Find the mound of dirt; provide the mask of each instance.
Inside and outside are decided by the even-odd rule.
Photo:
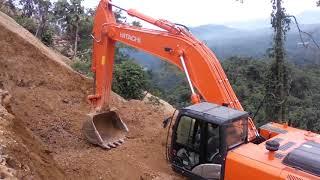
[[[10,111],[15,117],[12,126],[13,134],[6,137],[19,139],[20,144],[16,146],[8,146],[8,151],[15,153],[19,163],[29,168],[29,173],[21,174],[18,178],[28,175],[34,179],[164,179],[178,179],[182,178],[173,173],[165,159],[165,146],[166,130],[161,127],[162,120],[167,115],[164,110],[154,105],[138,101],[126,101],[114,93],[110,104],[118,109],[122,118],[128,126],[130,131],[126,142],[118,148],[107,151],[87,143],[81,132],[81,127],[90,108],[86,102],[86,96],[92,92],[92,82],[93,81],[75,72],[65,63],[66,59],[45,46],[31,34],[17,24],[10,18],[0,12],[0,88],[9,91],[12,96]]]
[[[145,92],[145,95],[142,101],[147,103],[148,104],[156,105],[160,108],[162,108],[162,110],[166,113],[173,114],[175,110],[175,108],[167,102],[162,99],[159,98],[151,94],[152,93]]]

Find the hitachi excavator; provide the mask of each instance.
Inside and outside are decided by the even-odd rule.
[[[168,153],[169,161],[173,170],[193,179],[225,179],[230,180],[253,179],[265,180],[280,179],[295,180],[320,179],[320,135],[291,127],[286,124],[269,123],[256,130],[253,121],[243,109],[235,94],[221,65],[211,50],[203,43],[195,38],[185,26],[172,23],[166,20],[152,18],[132,9],[127,10],[117,6],[109,0],[101,0],[96,12],[92,37],[94,38],[92,69],[95,75],[95,94],[87,97],[94,109],[83,126],[84,133],[89,142],[107,149],[115,148],[124,142],[128,128],[116,112],[109,108],[113,69],[115,43],[120,42],[160,58],[180,68],[185,74],[192,93],[191,98],[193,105],[180,109],[178,114],[171,117],[164,125],[173,124]],[[155,30],[131,26],[123,23],[117,23],[112,8],[121,9],[131,16],[156,26],[162,30]]]

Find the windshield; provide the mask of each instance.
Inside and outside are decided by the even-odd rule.
[[[247,137],[247,120],[245,119],[240,119],[231,123],[226,126],[226,140],[228,148],[229,149],[230,149],[245,142],[245,141]]]

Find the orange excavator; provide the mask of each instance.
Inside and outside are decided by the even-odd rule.
[[[116,112],[109,107],[113,71],[115,43],[120,42],[158,57],[176,66],[185,73],[192,93],[191,98],[193,105],[180,109],[178,114],[163,122],[165,126],[173,124],[171,131],[170,144],[167,149],[167,153],[173,170],[193,179],[226,179],[230,180],[249,179],[259,179],[263,180],[276,179],[298,180],[315,179],[320,179],[320,135],[291,127],[286,124],[269,123],[256,129],[252,120],[242,107],[235,94],[219,61],[210,49],[203,43],[195,38],[185,26],[172,23],[166,20],[152,18],[132,9],[127,10],[115,5],[109,0],[101,0],[96,11],[93,33],[92,35],[94,40],[92,70],[95,75],[95,94],[87,97],[93,107],[93,112],[89,114],[89,118],[83,125],[84,133],[89,142],[107,149],[115,148],[124,142],[128,128]],[[123,10],[129,15],[156,26],[162,30],[155,30],[131,26],[123,23],[117,23],[112,8]]]

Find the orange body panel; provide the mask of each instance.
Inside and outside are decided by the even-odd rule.
[[[307,141],[311,140],[320,143],[320,136],[316,134],[302,130],[290,127],[287,127],[281,124],[273,123],[269,123],[268,125],[274,128],[280,129],[286,131],[286,133],[280,133],[269,140],[272,140],[279,137],[284,140],[280,142],[280,146],[285,144],[289,142],[293,142],[295,144],[293,146],[287,149],[283,150],[279,150],[275,153],[281,157],[281,158],[270,155],[270,153],[265,147],[265,142],[258,145],[251,143],[245,144],[233,150],[229,151],[226,160],[226,164],[225,179],[229,180],[238,179],[256,179],[263,180],[275,179],[314,180],[319,180],[320,178],[312,175],[306,172],[301,171],[287,166],[282,163],[284,157],[291,151]]]
[[[245,156],[240,155],[236,153],[230,152],[227,157],[226,165],[225,178],[227,180],[235,180],[246,179],[267,180],[277,180],[281,179],[280,176],[281,170],[276,168],[276,167],[269,166],[262,163],[257,163],[256,159],[251,159]]]

